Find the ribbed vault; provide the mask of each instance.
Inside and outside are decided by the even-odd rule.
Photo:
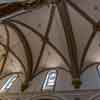
[[[53,69],[57,69],[55,70],[60,71],[62,70],[72,77],[70,79],[74,88],[80,88],[81,84],[81,78],[82,76],[87,70],[100,64],[100,44],[99,40],[100,36],[100,22],[99,22],[97,17],[94,16],[90,17],[91,13],[88,14],[85,9],[83,6],[81,7],[82,4],[80,3],[77,4],[74,0],[54,0],[56,1],[50,0],[42,0],[33,0],[33,2],[24,2],[4,4],[0,7],[0,12],[1,17],[0,22],[1,22],[0,27],[0,78],[2,80],[14,74],[18,74],[21,79],[21,86],[22,92],[25,88],[27,89],[32,81],[39,75]],[[77,87],[74,82],[78,82],[79,86]]]

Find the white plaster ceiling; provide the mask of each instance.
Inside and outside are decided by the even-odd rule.
[[[100,14],[100,5],[99,7],[100,1],[99,0],[95,1],[96,0],[70,0],[77,5],[84,11],[86,12],[84,13],[86,13],[92,18],[96,21],[100,21],[100,16],[99,18]]]
[[[76,41],[78,50],[78,58],[79,62],[82,56],[83,52],[83,51],[89,38],[93,31],[92,24],[90,23],[82,16],[77,11],[67,4],[70,17]],[[32,12],[18,16],[12,19],[16,19],[25,23],[38,30],[44,37],[46,29],[49,17],[50,9],[51,7],[45,6],[44,7],[37,9],[32,10]],[[66,42],[64,34],[64,32],[59,15],[57,9],[53,20],[53,24],[50,32],[49,39],[60,51],[68,60],[70,62],[69,60]],[[67,67],[61,58],[55,51],[56,50],[52,49],[49,45],[46,45],[38,70],[42,68],[46,68],[55,67],[59,66],[67,68]],[[79,8],[90,16],[93,20],[97,22],[99,21],[100,12],[99,8],[100,10],[99,4],[100,6],[100,1],[98,0],[97,1],[91,0],[72,0],[72,2],[76,4]],[[31,49],[34,62],[33,70],[40,52],[41,47],[43,43],[43,42],[40,38],[40,37],[33,33],[29,30],[17,24],[16,24],[23,32],[31,48]],[[24,49],[22,46],[21,42],[18,38],[18,37],[15,33],[15,31],[9,28],[10,36],[10,47],[22,61],[25,65],[27,69],[26,59],[24,51]],[[100,33],[98,32],[91,46],[90,47],[89,51],[85,60],[85,64],[88,64],[92,62],[99,61],[100,61]],[[10,53],[9,56],[8,62],[4,70],[4,73],[12,72],[16,72],[23,71],[21,68],[21,66]],[[0,29],[0,37],[1,35],[0,41],[4,43],[6,43],[6,35],[4,27],[1,24]],[[10,60],[15,60],[13,61]],[[13,62],[14,62],[14,66],[13,63]]]

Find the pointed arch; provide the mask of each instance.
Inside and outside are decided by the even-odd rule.
[[[24,27],[30,30],[35,34],[40,37],[42,41],[46,41],[49,46],[50,44],[50,47],[52,47],[62,59],[65,63],[68,68],[70,69],[71,67],[70,63],[68,61],[56,47],[56,46],[51,43],[49,39],[45,39],[43,35],[35,29],[32,27],[20,21],[11,19],[8,21],[11,21]]]
[[[4,23],[13,29],[14,29],[14,30],[22,43],[25,51],[25,53],[27,60],[27,67],[30,67],[28,68],[29,70],[25,72],[27,72],[26,75],[27,73],[26,78],[28,80],[30,80],[31,74],[32,76],[33,63],[32,51],[31,50],[28,42],[25,36],[24,37],[24,33],[20,30],[21,29],[17,27],[16,24],[12,23],[9,21],[3,21],[3,23]]]

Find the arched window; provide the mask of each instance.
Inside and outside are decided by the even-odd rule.
[[[96,70],[97,68],[97,72],[100,78],[100,65],[97,65]]]
[[[53,89],[55,85],[57,74],[56,70],[52,70],[48,72],[45,80],[44,79],[44,83],[42,88],[43,92],[45,90],[53,90]]]
[[[14,75],[12,75],[6,82],[0,90],[0,92],[3,92],[8,90],[12,85],[15,80],[16,80],[17,76],[16,74]]]

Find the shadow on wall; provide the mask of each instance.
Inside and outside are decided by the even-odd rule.
[[[82,85],[81,84],[81,89],[100,89],[100,78],[96,68],[96,67],[97,65],[90,68],[84,73],[83,74],[81,77]]]

